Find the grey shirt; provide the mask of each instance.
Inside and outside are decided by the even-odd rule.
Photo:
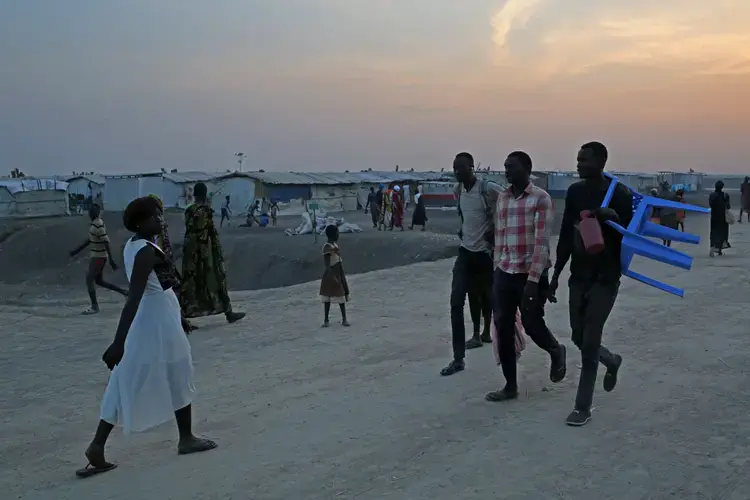
[[[459,204],[463,215],[462,228],[462,247],[472,252],[487,252],[491,254],[494,250],[485,237],[486,233],[491,230],[494,223],[491,217],[488,221],[485,210],[485,203],[482,199],[480,184],[482,180],[478,179],[468,192],[462,185],[458,186],[460,193]],[[492,181],[488,181],[486,185],[485,199],[489,205],[493,218],[496,211],[497,200],[502,188]]]

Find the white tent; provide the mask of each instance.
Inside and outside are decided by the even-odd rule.
[[[65,215],[69,214],[69,206],[67,192],[68,183],[52,179],[0,179],[0,217],[37,217]]]

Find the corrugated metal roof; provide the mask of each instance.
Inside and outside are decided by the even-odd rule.
[[[100,175],[96,174],[91,175],[87,174],[85,175],[78,175],[70,176],[63,178],[66,182],[70,182],[77,179],[86,179],[87,181],[95,183],[100,185],[104,185],[106,181],[104,177]]]
[[[145,173],[128,173],[106,174],[101,175],[106,179],[111,178],[131,178],[136,177],[134,178],[143,177],[159,177],[164,174],[161,172],[147,172]]]
[[[168,172],[163,174],[162,177],[167,180],[177,183],[191,183],[204,182],[227,176],[227,173],[222,173],[218,172],[210,173],[193,171],[191,172]]]
[[[268,184],[311,185],[334,185],[367,183],[372,184],[396,182],[418,182],[438,180],[452,180],[453,172],[403,172],[387,171],[345,172],[216,172],[193,172],[169,172],[114,174],[106,174],[99,176],[77,176],[69,177],[70,180],[80,177],[92,178],[99,177],[102,184],[109,178],[156,177],[158,176],[176,183],[188,183],[203,182],[234,177],[247,177]]]
[[[267,184],[311,184],[326,185],[372,183],[385,183],[403,181],[413,181],[438,180],[450,175],[450,173],[432,172],[382,172],[369,171],[365,172],[246,172],[234,174],[252,178]]]
[[[243,172],[235,174],[236,175],[251,178],[262,182],[266,184],[291,184],[295,185],[304,184],[311,184],[315,183],[312,176],[310,174],[306,174],[293,172]]]
[[[60,181],[55,179],[31,178],[27,178],[17,178],[0,180],[0,187],[4,187],[12,194],[24,191],[41,191],[45,190],[66,191],[68,186],[68,182]]]
[[[402,172],[388,171],[372,171],[370,172],[362,172],[357,174],[363,175],[370,174],[374,174],[390,180],[391,182],[396,181],[417,181],[440,180],[452,177],[453,175],[452,171],[446,172],[442,172],[430,171],[426,172],[406,171]]]

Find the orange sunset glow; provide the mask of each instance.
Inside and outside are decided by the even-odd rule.
[[[454,153],[467,149],[486,165],[500,165],[507,152],[521,148],[531,153],[537,169],[571,169],[580,143],[600,139],[611,149],[613,168],[632,170],[688,170],[734,173],[749,172],[747,138],[750,120],[750,3],[737,0],[698,1],[466,0],[459,2],[440,0],[327,0],[132,2],[49,2],[31,0],[6,7],[0,19],[0,46],[5,53],[0,80],[0,146],[6,163],[37,174],[76,170],[145,171],[159,167],[198,171],[232,168],[234,150],[247,151],[249,168],[272,170],[392,169],[395,165],[420,170],[447,168]]]

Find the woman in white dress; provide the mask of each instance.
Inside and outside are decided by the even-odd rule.
[[[174,263],[152,242],[161,229],[161,214],[157,203],[152,197],[133,200],[124,211],[125,228],[136,234],[125,244],[124,263],[130,286],[128,297],[120,318],[114,340],[103,355],[103,360],[112,371],[102,402],[100,421],[93,440],[84,453],[89,463],[86,468],[77,471],[78,477],[87,477],[112,470],[117,466],[105,460],[104,450],[108,436],[115,425],[122,426],[125,434],[146,430],[176,418],[179,433],[178,454],[187,454],[210,450],[218,446],[213,441],[196,437],[192,432],[191,405],[194,395],[191,347],[183,329],[179,302],[172,288],[177,282]]]

